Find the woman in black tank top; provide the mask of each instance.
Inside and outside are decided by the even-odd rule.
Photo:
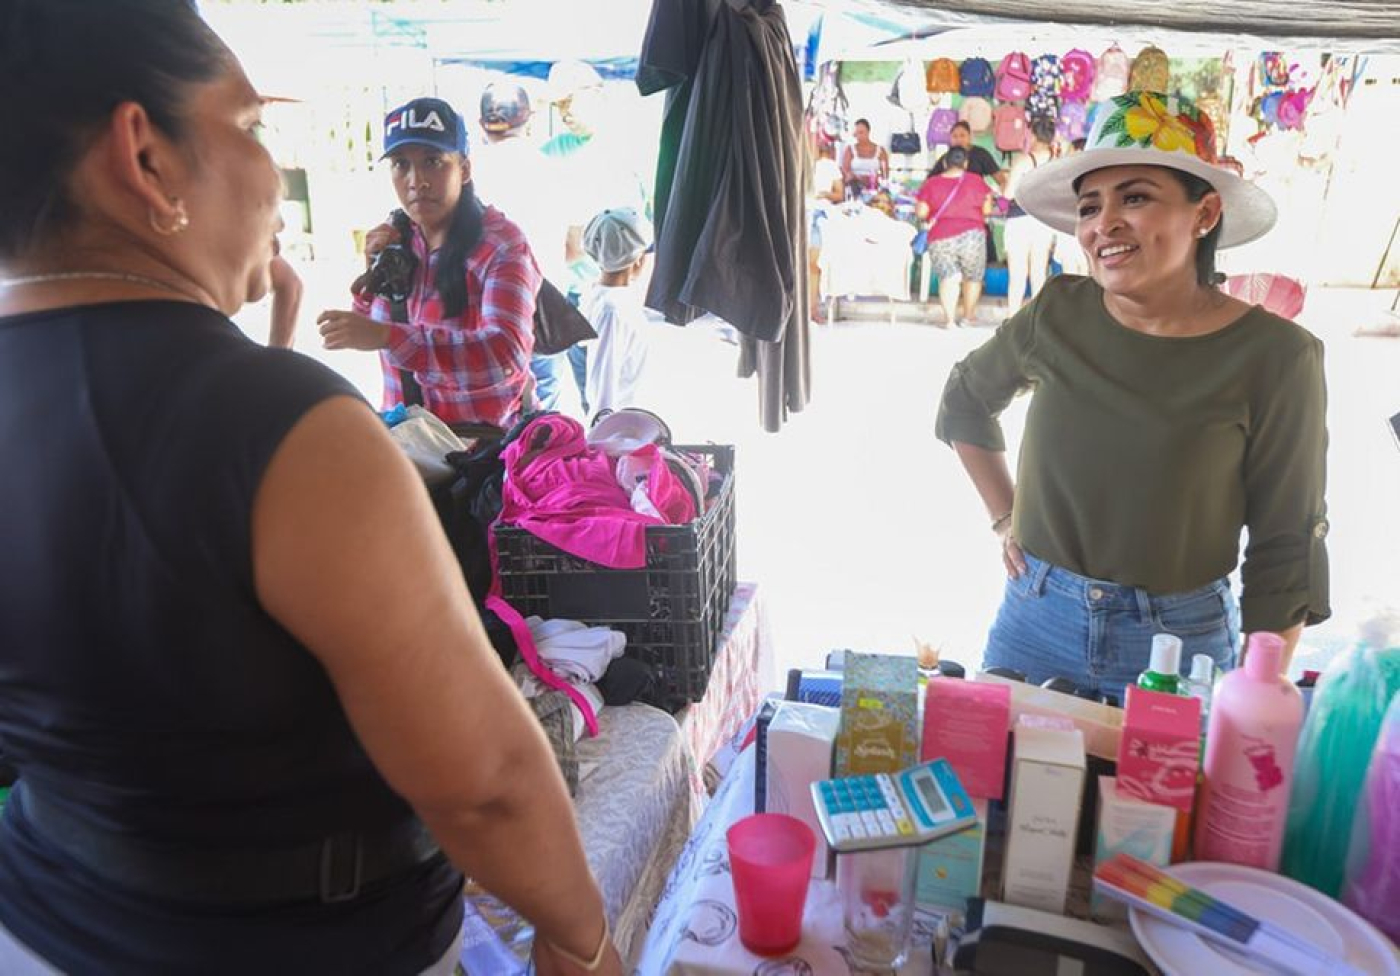
[[[621,972],[557,766],[532,716],[487,641],[420,482],[372,412],[345,381],[307,358],[247,341],[226,316],[266,292],[281,191],[279,173],[258,138],[262,102],[233,56],[184,0],[11,0],[0,11],[0,87],[45,95],[25,110],[25,131],[0,145],[0,450],[13,464],[0,486],[0,743],[20,777],[0,820],[0,972],[233,973],[284,971],[387,974],[450,973],[457,962],[463,870],[534,923],[540,972]]]

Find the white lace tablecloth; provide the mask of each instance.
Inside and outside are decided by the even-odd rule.
[[[839,898],[833,881],[814,880],[808,889],[801,942],[786,956],[767,959],[745,950],[738,937],[736,911],[725,834],[730,825],[753,811],[754,750],[748,747],[736,759],[681,854],[668,880],[636,969],[637,976],[847,976],[860,972],[847,963]],[[932,946],[940,918],[930,915],[917,918],[909,962],[899,970],[899,976],[929,976],[933,973]]]
[[[705,696],[674,717],[647,705],[604,707],[599,713],[599,737],[579,741],[577,754],[582,778],[575,801],[578,822],[589,863],[600,885],[616,943],[629,967],[637,957],[664,884],[709,796],[703,769],[719,752],[731,750],[765,693],[776,688],[772,642],[756,584],[740,582],[735,589]],[[528,959],[532,929],[508,908],[479,888],[469,888],[468,900],[519,958]],[[501,976],[490,972],[471,976]]]
[[[636,956],[668,872],[683,847],[695,818],[690,785],[694,766],[674,717],[648,705],[604,707],[599,714],[600,736],[580,741],[578,750],[583,776],[576,799],[577,819],[589,864],[600,885],[615,942],[629,966]],[[469,901],[520,959],[527,959],[533,932],[508,908],[479,888],[468,888]],[[500,976],[492,973],[473,973],[469,976]]]

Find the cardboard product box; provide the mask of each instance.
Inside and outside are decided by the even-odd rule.
[[[1180,813],[1173,807],[1141,801],[1125,796],[1116,790],[1115,777],[1101,776],[1099,780],[1099,803],[1094,860],[1095,867],[1119,853],[1126,853],[1149,863],[1164,867],[1170,863],[1174,838]],[[1095,889],[1091,894],[1091,912],[1096,919],[1107,922],[1126,920],[1127,912],[1123,903],[1104,897]]]
[[[1018,726],[1014,730],[1014,749],[1003,873],[1003,900],[1011,904],[1062,914],[1072,870],[1085,772],[1085,751],[1082,731]]]
[[[830,856],[811,794],[811,783],[832,778],[833,749],[840,722],[840,712],[833,708],[807,703],[782,701],[769,723],[766,735],[767,750],[765,804],[766,812],[787,814],[801,820],[811,828],[816,838],[816,852],[813,859],[812,877],[828,877]]]
[[[975,798],[971,801],[979,822],[973,827],[932,841],[920,849],[916,900],[920,906],[940,910],[966,911],[967,899],[980,897],[986,845],[988,800]]]
[[[1003,797],[1010,708],[1010,689],[999,685],[974,683],[951,678],[932,678],[926,686],[921,760],[948,759],[969,797],[998,800]]]
[[[1127,797],[1170,806],[1189,812],[1193,804],[1200,759],[1200,701],[1195,698],[1150,691],[1130,685],[1126,691],[1124,723],[1118,757],[1116,790]]]
[[[755,744],[754,813],[766,813],[767,774],[767,733],[772,720],[781,701],[770,698],[764,701],[756,717],[755,724]]]
[[[845,665],[836,760],[836,775],[848,776],[896,772],[917,764],[920,746],[918,735],[918,671],[916,658],[847,652]]]
[[[1122,709],[1018,681],[980,672],[972,679],[977,683],[999,684],[1011,688],[1011,721],[1016,722],[1021,715],[1032,714],[1069,717],[1083,734],[1086,753],[1111,761],[1117,760],[1124,717]]]
[[[1077,727],[1071,719],[1066,716],[1056,716],[1028,713],[1023,713],[1016,719],[1016,725],[1028,727],[1051,729],[1073,730]]]

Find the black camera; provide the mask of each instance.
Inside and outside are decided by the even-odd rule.
[[[393,301],[405,301],[412,291],[414,274],[417,264],[417,259],[410,249],[400,244],[389,244],[377,253],[365,278],[364,289],[374,295],[381,296]]]

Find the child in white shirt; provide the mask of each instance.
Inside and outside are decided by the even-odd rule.
[[[591,220],[583,234],[583,247],[601,270],[601,276],[582,302],[581,310],[599,336],[589,350],[585,397],[592,415],[635,405],[639,380],[645,364],[647,348],[642,330],[647,321],[639,290],[631,286],[643,272],[652,241],[651,230],[644,218],[631,208],[605,210]]]

